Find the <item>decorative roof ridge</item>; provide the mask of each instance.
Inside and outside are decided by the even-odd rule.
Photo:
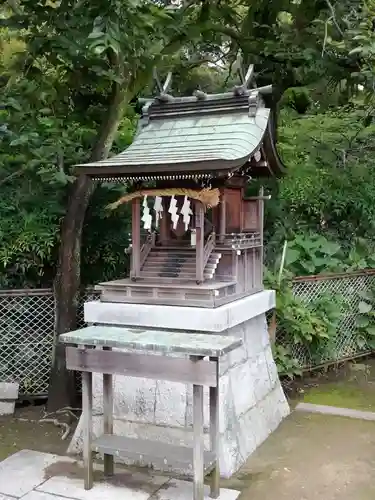
[[[217,112],[223,113],[248,110],[250,116],[255,116],[258,107],[264,107],[264,103],[261,96],[272,93],[272,84],[258,88],[257,89],[253,81],[252,88],[249,88],[254,76],[254,65],[250,64],[245,75],[242,67],[243,57],[239,52],[237,59],[231,68],[238,73],[240,80],[240,85],[235,86],[232,91],[215,94],[208,94],[200,90],[196,90],[192,96],[174,97],[168,93],[172,84],[172,74],[170,71],[162,84],[155,67],[153,71],[153,75],[159,94],[153,98],[140,98],[139,103],[143,105],[142,112],[142,126],[146,125],[149,119],[161,119],[185,116],[213,114]]]
[[[245,111],[251,116],[255,116],[257,108],[265,106],[261,96],[272,92],[272,86],[265,87],[252,89],[241,94],[231,93],[226,93],[210,95],[205,94],[204,98],[196,96],[182,97],[171,97],[167,99],[161,99],[157,98],[148,100],[140,100],[144,105],[142,111],[142,117],[146,119],[162,119],[194,115],[202,115],[218,113]]]

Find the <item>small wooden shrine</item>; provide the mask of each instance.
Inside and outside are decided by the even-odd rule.
[[[129,201],[132,205],[131,277],[100,284],[102,301],[216,307],[261,290],[263,286],[263,213],[265,197],[261,191],[257,197],[245,197],[245,188],[253,177],[281,175],[284,168],[276,151],[273,112],[264,102],[272,90],[271,86],[258,88],[250,87],[253,71],[252,65],[245,76],[241,74],[241,84],[228,93],[209,95],[199,91],[188,97],[175,97],[168,94],[171,78],[169,74],[164,86],[159,85],[159,96],[142,100],[143,108],[137,134],[131,146],[112,158],[79,166],[79,171],[100,182],[119,182],[128,185],[127,194],[113,204],[112,208]]]

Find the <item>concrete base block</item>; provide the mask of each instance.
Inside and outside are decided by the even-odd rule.
[[[13,415],[15,410],[15,402],[8,402],[0,401],[0,416],[9,415]]]
[[[223,357],[220,363],[219,416],[220,445],[219,458],[222,477],[229,477],[238,470],[256,449],[278,426],[283,419],[289,414],[290,410],[279,380],[270,345],[265,316],[263,312],[220,332],[224,334],[243,338],[243,346]],[[183,384],[117,376],[114,379],[114,401],[115,433],[174,444],[192,445],[192,388]],[[97,374],[94,378],[94,434],[98,437],[102,432],[102,376]],[[82,422],[80,421],[68,450],[69,453],[80,453],[82,446]],[[209,423],[208,388],[205,395],[204,417],[207,428]],[[208,447],[208,436],[206,436],[206,447]],[[198,308],[189,308],[193,315],[193,310]],[[175,470],[174,472],[187,472]]]
[[[19,387],[19,383],[10,383],[0,382],[0,415],[13,415],[15,408],[15,403],[18,398]]]

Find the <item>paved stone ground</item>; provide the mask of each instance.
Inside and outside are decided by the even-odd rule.
[[[13,500],[17,499],[28,500],[184,500],[192,500],[192,484],[188,482],[157,475],[127,470],[119,470],[111,481],[104,480],[103,476],[99,468],[95,471],[95,480],[94,487],[88,491],[83,489],[82,470],[81,464],[70,458],[46,453],[27,450],[22,450],[9,457],[0,463],[0,500]],[[222,489],[219,500],[235,500],[239,496],[239,491]],[[207,487],[207,500],[209,491]]]

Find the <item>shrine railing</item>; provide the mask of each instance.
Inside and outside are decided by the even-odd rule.
[[[243,250],[253,248],[261,247],[263,243],[262,242],[262,238],[260,232],[252,232],[250,233],[230,233],[216,236],[216,246],[219,247],[227,248],[229,247],[234,250]]]
[[[216,236],[214,232],[212,232],[208,237],[205,244],[204,251],[203,261],[202,265],[203,271],[204,271],[211,254],[215,247],[216,243]]]
[[[156,239],[156,234],[155,232],[151,232],[146,235],[145,240],[142,246],[141,245],[140,258],[140,267],[141,269],[146,260],[151,250],[155,245]]]

